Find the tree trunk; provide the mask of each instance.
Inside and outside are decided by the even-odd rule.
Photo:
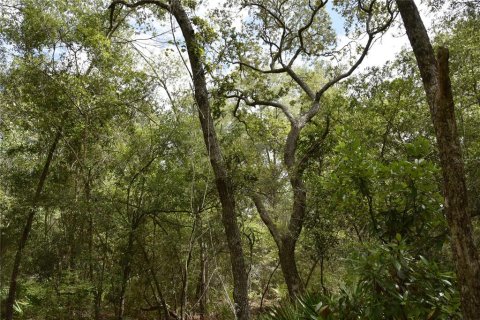
[[[306,192],[305,192],[302,179],[297,177],[301,176],[302,172],[294,172],[289,174],[293,177],[290,180],[293,191],[293,199],[292,212],[288,226],[286,231],[280,230],[272,219],[260,196],[256,194],[251,195],[253,200],[262,220],[267,227],[270,233],[274,239],[278,249],[280,265],[286,286],[287,285],[289,296],[292,301],[304,292],[304,286],[298,272],[295,254],[296,243],[299,238],[303,225],[306,207]]]
[[[13,266],[10,282],[8,295],[6,303],[5,320],[13,320],[13,307],[15,302],[17,285],[17,281],[20,269],[21,261],[23,257],[23,251],[26,245],[32,226],[35,214],[36,214],[37,205],[44,188],[50,166],[59,141],[61,136],[61,129],[59,129],[49,150],[47,156],[37,187],[36,191],[33,198],[32,203],[22,235],[21,239],[20,239]]]
[[[186,313],[188,289],[189,282],[188,275],[189,267],[192,259],[195,242],[195,238],[198,232],[197,230],[199,221],[199,212],[195,212],[194,215],[196,216],[195,220],[193,224],[189,242],[189,248],[185,262],[183,266],[182,273],[182,288],[180,300],[181,305],[180,306],[180,320],[185,320],[186,318],[185,312]]]
[[[94,295],[94,319],[96,320],[100,320],[101,309],[103,290],[103,281],[105,265],[105,260],[102,261],[102,266],[100,278],[100,282],[96,284]]]
[[[462,312],[465,319],[478,319],[480,312],[480,264],[473,237],[471,218],[468,209],[468,202],[463,160],[456,125],[453,96],[448,71],[448,50],[440,47],[436,58],[431,43],[416,6],[413,0],[396,0],[408,36],[419,67],[430,110],[432,120],[435,131],[440,158],[440,164],[442,169],[445,204],[445,210],[451,237],[453,255],[456,266],[457,276],[460,289],[462,308]]]
[[[319,261],[319,260],[320,259],[316,258],[313,263],[310,269],[307,277],[304,284],[305,289],[307,289],[314,271],[315,271],[316,268]]]
[[[204,320],[207,313],[207,260],[205,252],[205,245],[202,234],[198,236],[199,254],[199,260],[200,268],[198,281],[197,286],[197,292],[196,296],[199,304],[198,312],[200,317],[200,320]],[[203,229],[202,219],[199,214],[199,229],[201,233]]]
[[[130,273],[131,269],[130,262],[133,249],[133,236],[134,230],[131,230],[128,236],[128,240],[127,249],[125,253],[123,265],[122,279],[118,301],[118,312],[117,319],[122,320],[125,312],[125,294],[127,290],[128,279],[130,278]]]
[[[264,290],[263,290],[260,302],[260,310],[263,310],[263,305],[264,299],[269,289],[270,284],[274,274],[280,265],[280,263],[277,263],[277,264],[270,274],[266,285],[265,286]]]
[[[162,287],[161,289],[160,283],[158,279],[152,262],[146,250],[145,246],[141,245],[141,249],[144,257],[148,267],[152,280],[153,280],[156,292],[156,296],[157,302],[161,308],[163,312],[163,317],[165,320],[169,320],[170,318],[170,314],[164,297]],[[158,299],[157,297],[158,294]]]
[[[105,261],[106,260],[102,259],[102,271],[101,280],[100,284],[96,283],[95,279],[94,264],[94,252],[94,223],[91,202],[91,186],[90,171],[88,171],[86,180],[84,188],[85,196],[86,210],[88,218],[88,272],[89,280],[92,284],[95,283],[93,302],[94,318],[96,320],[100,320],[101,304],[102,297],[103,291],[102,285],[103,277],[103,272]],[[84,162],[86,158],[86,153],[84,150]]]
[[[235,203],[234,196],[230,179],[227,173],[219,143],[217,138],[213,120],[211,113],[204,67],[202,61],[202,56],[197,38],[190,20],[181,4],[179,0],[172,0],[170,7],[171,12],[175,17],[182,31],[185,41],[192,71],[195,95],[195,99],[198,107],[200,121],[207,150],[213,170],[217,189],[222,207],[222,220],[227,240],[230,255],[234,284],[234,289],[233,296],[235,303],[235,308],[236,318],[240,320],[250,319],[248,299],[248,278],[242,245],[241,234],[236,220]]]
[[[289,287],[289,294],[292,299],[300,294],[304,293],[304,286],[297,269],[297,265],[295,255],[295,251],[296,243],[300,236],[304,223],[307,201],[305,187],[303,181],[303,169],[299,168],[294,173],[290,172],[291,178],[290,180],[293,191],[293,204],[292,213],[288,227],[288,235],[282,239],[282,251],[286,251],[286,257],[291,258],[289,269],[284,271],[285,278],[287,282],[287,286]],[[288,281],[287,278],[287,273],[288,275]]]
[[[284,236],[281,241],[281,245],[279,248],[279,257],[281,268],[288,290],[290,299],[292,300],[299,296],[304,291],[304,287],[298,271],[295,256],[295,248],[296,240],[289,236]]]
[[[324,279],[324,258],[322,255],[320,262],[320,280],[323,292],[323,294],[327,294],[327,290],[325,286]]]
[[[131,258],[133,254],[133,248],[135,237],[135,233],[139,223],[134,221],[132,223],[132,227],[129,233],[128,240],[127,248],[122,262],[122,278],[118,301],[118,311],[117,320],[123,320],[124,316],[125,306],[125,295],[129,278],[130,278],[131,268]]]
[[[111,20],[116,5],[120,4],[128,7],[134,8],[148,4],[154,4],[172,14],[180,27],[185,41],[191,69],[195,100],[198,108],[199,118],[208,155],[214,173],[216,186],[222,208],[222,222],[225,230],[230,256],[234,286],[233,294],[236,318],[240,320],[245,320],[250,318],[248,298],[248,278],[242,245],[241,233],[236,220],[235,201],[231,181],[227,173],[220,146],[218,141],[210,108],[210,104],[203,62],[202,46],[197,39],[193,26],[180,0],[170,0],[168,4],[160,1],[138,1],[130,4],[122,0],[114,0],[109,7],[111,11]]]

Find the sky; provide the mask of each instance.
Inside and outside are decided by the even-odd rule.
[[[409,48],[409,41],[403,29],[398,27],[402,24],[397,24],[396,26],[389,28],[387,32],[380,38],[378,38],[359,69],[361,70],[370,67],[383,65],[388,61],[393,60],[398,53],[404,48]],[[339,46],[340,45],[348,43],[349,39],[345,36],[344,25],[344,20],[341,15],[340,15],[332,9],[332,0],[327,5],[327,10],[332,20],[332,25],[337,34]],[[425,5],[421,5],[420,1],[416,0],[416,3],[420,11],[421,16],[426,27],[430,31],[434,17],[432,13],[429,12]],[[400,21],[400,17],[397,17],[397,21]]]
[[[384,65],[388,61],[393,60],[398,53],[404,48],[409,48],[409,44],[408,39],[400,23],[396,23],[396,25],[389,28],[387,32],[381,37],[377,37],[376,41],[368,54],[356,73],[371,67]],[[164,55],[167,47],[174,48],[170,43],[169,45],[163,36],[159,38],[136,42],[136,46],[145,56],[158,61],[155,57],[159,55]],[[339,49],[351,40],[345,35],[344,26],[344,20],[340,14],[333,10],[332,0],[327,3],[327,11],[331,17],[333,27],[337,34],[338,42]],[[200,16],[206,17],[209,10],[222,6],[226,0],[204,0],[203,3],[195,13]],[[434,17],[427,9],[426,6],[421,4],[419,0],[415,0],[427,29],[431,28]],[[240,28],[243,20],[247,14],[244,9],[237,17],[238,19],[233,23]],[[157,32],[162,31],[166,33],[170,33],[170,28],[168,25],[157,30]],[[148,39],[148,34],[141,34],[134,37]],[[178,29],[176,33],[177,39],[182,38]],[[397,17],[396,21],[400,22],[400,17]],[[172,55],[178,54],[175,50]],[[187,60],[186,53],[183,59]]]

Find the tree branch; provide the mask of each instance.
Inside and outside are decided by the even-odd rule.
[[[238,64],[238,65],[246,67],[260,73],[267,74],[283,73],[287,71],[286,70],[285,68],[276,68],[278,69],[272,68],[268,70],[262,69],[261,69],[252,65],[241,61],[236,61],[238,62],[233,62],[233,64]]]
[[[158,0],[142,0],[132,3],[122,0],[113,0],[108,8],[110,11],[110,30],[111,28],[112,30],[114,17],[113,17],[115,9],[117,5],[121,5],[125,6],[129,8],[134,8],[145,5],[150,4],[154,4],[161,8],[170,12],[170,6],[163,2]]]
[[[230,94],[232,95],[227,95],[226,98],[235,98],[244,101],[245,104],[249,106],[259,106],[257,105],[265,106],[269,106],[280,109],[284,114],[290,122],[290,123],[295,124],[297,121],[293,115],[292,115],[287,106],[277,101],[259,100],[253,99],[255,98],[250,99],[246,96],[242,94]]]
[[[260,195],[254,193],[250,195],[250,196],[253,201],[262,220],[267,227],[270,233],[274,239],[277,244],[280,245],[281,243],[281,235],[275,223],[271,218],[266,208]]]
[[[317,139],[308,149],[298,163],[298,170],[302,173],[305,169],[308,161],[320,147],[327,137],[330,129],[330,117],[327,117],[326,122],[326,126],[320,138]]]

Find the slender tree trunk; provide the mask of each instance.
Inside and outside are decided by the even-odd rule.
[[[198,236],[199,254],[199,258],[200,268],[198,281],[197,288],[197,300],[199,304],[198,312],[201,320],[204,320],[207,313],[207,269],[207,261],[205,251],[205,244],[203,239],[203,235]],[[203,227],[201,217],[199,214],[199,229],[202,233]]]
[[[195,238],[197,235],[197,230],[199,219],[199,213],[195,211],[194,215],[196,216],[192,229],[190,236],[189,244],[189,248],[182,272],[182,289],[181,294],[180,317],[181,320],[185,320],[185,316],[187,301],[188,287],[189,283],[188,274],[190,264],[192,259],[195,242]]]
[[[159,282],[155,271],[151,260],[144,246],[141,246],[142,252],[146,262],[152,279],[158,296],[157,303],[159,303],[159,307],[161,306],[162,312],[163,310],[163,315],[165,320],[169,320],[170,318],[169,310],[164,297],[162,287],[161,289],[160,282]]]
[[[134,223],[129,233],[128,240],[127,248],[124,256],[122,265],[123,267],[122,271],[122,275],[121,286],[118,301],[118,313],[117,320],[123,320],[124,316],[125,308],[125,295],[129,278],[130,278],[131,268],[131,257],[133,253],[134,237],[135,232],[137,227],[137,223]]]
[[[96,281],[95,288],[94,308],[95,320],[100,320],[101,316],[102,306],[102,302],[104,289],[105,271],[107,262],[108,254],[106,250],[103,250],[102,262],[100,272],[99,277]],[[108,231],[105,236],[105,243],[109,243]]]
[[[204,68],[200,51],[200,46],[190,20],[181,4],[179,0],[171,0],[171,12],[175,17],[181,29],[185,39],[191,67],[192,71],[195,94],[195,98],[198,108],[200,121],[207,150],[213,170],[217,189],[222,207],[222,221],[225,231],[230,255],[234,284],[234,289],[233,296],[235,303],[235,308],[236,318],[240,320],[245,320],[250,318],[248,298],[248,278],[242,245],[241,234],[237,222],[235,208],[235,201],[230,178],[227,173],[219,143],[217,138],[213,119],[211,113]]]
[[[307,277],[304,284],[305,289],[307,289],[310,282],[310,280],[317,265],[319,261],[319,259],[315,259],[315,260],[312,265],[310,269]]]
[[[118,315],[117,320],[122,320],[124,316],[125,306],[125,296],[128,279],[130,275],[130,263],[126,262],[124,266],[122,271],[122,275],[121,286],[118,301]],[[125,257],[125,259],[130,259],[127,257]]]
[[[97,288],[97,289],[94,295],[94,319],[96,320],[100,320],[101,318],[101,299],[103,292],[101,289]]]
[[[92,211],[91,204],[91,186],[90,175],[89,172],[85,182],[85,199],[87,211],[88,219],[88,274],[90,283],[95,283],[94,266],[93,255],[94,231],[94,224]],[[102,292],[102,287],[101,283],[99,287],[97,284],[94,293],[93,302],[94,316],[96,320],[100,319],[100,308]],[[102,277],[103,279],[104,260],[103,258],[102,265]],[[84,160],[86,157],[84,151]]]
[[[172,14],[180,27],[185,41],[191,69],[195,100],[198,108],[199,118],[205,143],[214,175],[217,189],[222,208],[222,222],[225,230],[230,256],[234,285],[233,296],[235,304],[235,315],[238,320],[246,320],[250,318],[248,295],[248,277],[242,245],[242,240],[236,217],[234,193],[232,187],[231,179],[228,175],[216,133],[211,111],[203,61],[202,45],[198,40],[192,24],[180,0],[171,0],[166,3],[159,1],[138,1],[132,4],[122,0],[113,0],[110,6],[112,20],[116,4],[121,4],[128,7],[133,8],[147,4],[154,4]]]
[[[263,310],[263,303],[266,295],[269,289],[270,284],[274,274],[280,265],[280,263],[277,263],[277,264],[270,274],[266,285],[265,286],[264,290],[263,290],[260,302],[260,310]]]
[[[8,295],[6,303],[5,320],[13,320],[14,305],[16,296],[17,285],[17,281],[20,269],[21,261],[23,257],[23,251],[27,243],[37,209],[36,207],[43,191],[48,174],[49,169],[61,135],[61,129],[59,129],[49,150],[32,202],[31,208],[28,214],[27,220],[21,237],[18,246],[13,266],[10,282]]]
[[[87,212],[88,222],[88,271],[89,279],[92,283],[94,280],[94,266],[93,255],[94,233],[94,223],[91,202],[91,187],[90,172],[89,172],[85,182],[85,199]]]
[[[327,290],[325,286],[324,279],[324,258],[322,255],[320,262],[320,277],[322,289],[324,294],[327,294]]]
[[[471,218],[468,208],[468,202],[463,160],[456,125],[453,97],[448,70],[448,50],[440,47],[436,58],[425,27],[413,0],[396,0],[402,19],[419,67],[430,110],[432,120],[435,131],[440,158],[440,162],[444,182],[445,210],[451,237],[453,255],[456,266],[457,276],[460,289],[463,317],[468,320],[478,319],[480,314],[480,264],[473,237]]]
[[[288,226],[288,234],[282,238],[282,249],[278,252],[282,255],[281,251],[289,261],[282,263],[282,257],[280,257],[282,268],[289,291],[291,300],[304,292],[304,286],[297,269],[297,265],[295,255],[296,243],[300,236],[303,226],[305,216],[307,201],[305,187],[303,181],[303,169],[298,169],[290,173],[290,180],[293,191],[293,203],[292,214]],[[288,268],[285,271],[284,268]]]
[[[100,282],[96,284],[96,286],[94,296],[94,314],[95,320],[100,320],[101,306],[102,302],[103,288],[103,283],[105,267],[105,257],[102,262],[102,266],[100,274]]]
[[[200,247],[200,262],[199,260],[200,268],[198,278],[196,297],[198,305],[198,313],[201,320],[204,320],[207,313],[207,292],[206,279],[207,275],[206,270],[206,260],[204,256],[202,247]]]

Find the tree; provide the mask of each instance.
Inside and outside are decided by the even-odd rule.
[[[112,17],[116,6],[120,4],[131,8],[135,8],[147,4],[153,4],[173,15],[181,29],[185,41],[191,68],[195,99],[197,104],[199,117],[207,151],[215,177],[215,181],[222,206],[222,219],[229,248],[231,260],[231,265],[234,281],[234,295],[236,317],[240,320],[249,319],[248,290],[248,281],[240,231],[236,220],[235,199],[232,186],[223,158],[221,148],[219,144],[211,112],[202,51],[201,43],[197,38],[193,25],[185,9],[179,0],[172,0],[167,3],[160,1],[146,1],[128,3],[124,1],[113,1],[110,6]]]
[[[449,50],[443,47],[438,48],[436,57],[424,24],[413,0],[397,0],[396,2],[399,10],[419,68],[428,102],[437,140],[443,177],[445,204],[445,211],[450,231],[452,250],[456,265],[461,295],[463,315],[467,319],[475,319],[480,313],[480,261],[473,237],[471,217],[469,210],[465,175],[460,143],[458,137],[453,97],[449,74]]]
[[[116,76],[121,78],[131,71],[129,53],[116,46],[108,46],[110,38],[118,26],[107,31],[101,28],[105,16],[94,2],[77,7],[69,6],[57,1],[46,3],[34,1],[22,1],[18,5],[6,6],[11,14],[19,15],[23,18],[2,23],[1,39],[10,45],[9,56],[12,62],[2,75],[2,94],[6,102],[2,108],[2,129],[5,133],[5,149],[1,151],[19,159],[30,156],[32,163],[22,162],[18,168],[6,160],[4,170],[12,169],[9,193],[16,197],[18,202],[12,209],[18,217],[25,218],[12,266],[9,289],[4,312],[6,319],[12,319],[17,302],[18,281],[28,241],[34,231],[33,227],[39,213],[51,209],[52,193],[60,179],[66,186],[62,189],[65,203],[69,200],[68,186],[73,175],[69,169],[75,167],[78,181],[84,180],[85,188],[79,187],[75,178],[74,186],[77,199],[79,190],[84,191],[87,202],[91,200],[91,192],[95,169],[90,168],[86,154],[93,136],[101,134],[101,128],[116,116],[121,119],[122,108],[117,108],[118,114],[109,108],[126,92],[136,94],[135,87],[141,80],[141,75],[137,74],[139,82],[135,81],[124,87],[125,91],[113,87],[115,76],[105,81],[99,74],[109,68],[116,68]],[[86,214],[90,216],[89,241],[89,276],[93,279],[93,220],[90,206]],[[73,266],[76,257],[74,248],[80,247],[75,241],[75,230],[69,234],[72,252],[69,263]],[[13,187],[17,178],[26,172],[33,171],[32,178],[23,180],[23,187]],[[28,140],[14,138],[20,132],[30,132]],[[49,267],[54,268],[56,261],[50,261]],[[68,169],[61,165],[70,160]],[[65,175],[63,180],[57,177],[60,172]],[[76,206],[81,207],[78,201],[74,201]],[[34,159],[43,164],[34,164]],[[57,161],[55,154],[60,154]],[[46,212],[45,221],[49,220]]]
[[[227,1],[133,0],[5,0],[0,5],[0,289],[2,320],[8,303],[12,319],[224,319],[256,317],[260,319],[461,318],[460,290],[462,278],[454,273],[457,258],[447,246],[453,243],[446,217],[441,155],[435,151],[435,131],[414,53],[404,49],[393,61],[373,67],[362,67],[398,11],[393,0],[284,1],[270,0]],[[459,140],[463,152],[473,239],[479,234],[478,207],[480,105],[478,31],[480,25],[474,0],[441,15],[433,43],[448,46],[451,58],[449,65]],[[232,238],[243,259],[243,269],[232,254]],[[16,288],[8,293],[13,274]]]
[[[289,124],[289,130],[283,146],[283,161],[281,170],[288,176],[291,195],[291,211],[286,228],[276,224],[261,192],[253,192],[251,196],[263,222],[267,227],[277,245],[281,269],[292,300],[305,290],[295,260],[295,249],[302,230],[307,210],[307,191],[305,185],[304,173],[312,159],[322,157],[320,150],[329,132],[329,120],[327,120],[323,132],[317,136],[306,146],[299,147],[306,128],[321,111],[325,94],[338,83],[351,75],[360,65],[371,48],[376,36],[382,34],[389,26],[395,15],[390,0],[383,3],[369,2],[345,3],[346,9],[354,12],[351,18],[357,22],[357,32],[366,35],[366,44],[357,48],[359,54],[352,59],[353,63],[349,67],[332,70],[330,78],[320,80],[321,85],[312,81],[321,64],[320,59],[326,56],[335,55],[334,36],[329,28],[329,19],[325,11],[326,1],[320,1],[313,5],[308,1],[245,1],[242,5],[252,10],[252,20],[245,34],[238,36],[242,39],[238,42],[236,34],[232,40],[233,62],[239,66],[239,74],[245,73],[247,86],[242,86],[242,82],[226,96],[237,100],[237,109],[241,102],[248,107],[272,107],[282,112]],[[317,70],[303,70],[296,66],[301,59],[317,63]],[[284,75],[288,80],[276,90],[269,82],[280,82],[278,75]],[[263,41],[263,47],[255,44],[257,37]],[[301,12],[302,19],[288,12]],[[257,58],[255,52],[261,53]]]

